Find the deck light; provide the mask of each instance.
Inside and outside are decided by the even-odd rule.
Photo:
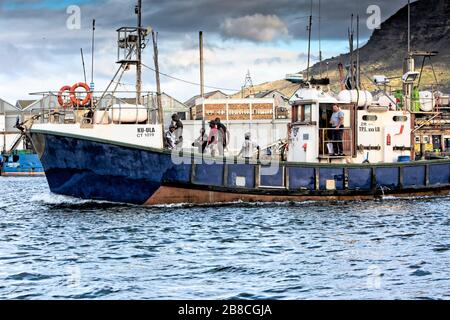
[[[373,78],[374,83],[377,85],[381,85],[388,84],[390,81],[391,80],[387,77],[383,75],[375,75]]]
[[[406,84],[409,84],[414,83],[414,82],[420,74],[419,72],[411,71],[406,73],[402,76],[402,82]]]

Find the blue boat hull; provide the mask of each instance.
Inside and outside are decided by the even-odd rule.
[[[208,159],[202,159],[192,155],[183,156],[174,163],[169,152],[141,147],[108,143],[77,137],[70,137],[44,133],[33,133],[32,137],[36,148],[38,149],[50,188],[53,193],[88,199],[94,199],[136,204],[201,203],[244,201],[281,201],[370,199],[382,196],[448,195],[450,188],[450,161],[433,161],[387,164],[362,164],[346,165],[326,164],[282,163],[274,174],[264,175],[264,166],[259,163],[239,163],[235,161],[226,163],[213,163]]]
[[[29,153],[21,153],[17,152],[12,155],[4,156],[8,161],[2,163],[0,168],[0,172],[2,176],[41,176],[45,175],[43,167],[41,163],[37,154]]]

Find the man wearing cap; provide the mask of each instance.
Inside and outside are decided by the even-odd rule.
[[[259,150],[259,146],[251,140],[251,136],[250,132],[246,132],[248,133],[245,133],[245,139],[243,143],[242,147],[237,157],[243,156],[246,160],[247,159],[253,158],[253,157],[255,150]]]

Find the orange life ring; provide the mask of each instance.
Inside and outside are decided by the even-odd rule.
[[[91,98],[91,90],[89,86],[85,83],[79,82],[81,83],[77,83],[70,88],[70,92],[71,92],[70,96],[72,103],[76,106],[82,106],[87,105]],[[75,94],[75,90],[81,87],[85,89],[87,93],[86,97],[82,100],[81,99],[77,99]]]
[[[67,85],[61,88],[58,94],[58,102],[61,107],[66,108],[71,106],[72,104],[72,102],[64,102],[63,97],[63,93],[67,91],[71,92],[71,87]]]

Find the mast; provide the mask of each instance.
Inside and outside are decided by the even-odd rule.
[[[408,0],[408,36],[407,34],[408,40],[408,55],[410,55],[411,51],[411,13],[410,4],[410,0]]]
[[[95,36],[95,19],[93,20],[92,29],[92,42],[91,51],[92,49],[91,56],[91,76],[90,91],[92,91],[93,92],[95,88],[94,81],[94,54]],[[91,107],[93,107],[94,97],[93,99],[93,94],[91,94],[91,99],[90,103]]]
[[[310,65],[311,47],[311,41],[312,23],[312,19],[313,5],[313,1],[311,0],[311,12],[309,17],[308,34],[308,53],[307,70],[307,74],[306,81],[309,81],[310,71]]]
[[[356,67],[356,85],[357,89],[360,89],[361,84],[360,75],[360,57],[359,38],[359,15],[357,15],[357,48]]]
[[[354,80],[354,52],[353,47],[354,43],[353,38],[353,13],[351,16],[351,25],[348,32],[349,33],[349,37],[350,57],[350,64],[349,68],[350,80],[350,85],[352,87],[347,89],[354,89],[355,85]]]
[[[84,78],[84,82],[87,83],[86,71],[84,57],[83,50],[84,49],[80,48],[81,54],[82,63]]]
[[[199,33],[199,43],[200,61],[200,95],[202,99],[204,96],[204,65],[203,46],[203,33],[201,30]]]
[[[319,0],[319,15],[318,22],[319,40],[319,68],[320,78],[322,78],[322,58],[321,41],[321,0]]]
[[[2,152],[3,154],[6,153],[6,125],[3,132],[3,148]]]
[[[415,63],[414,58],[412,54],[411,47],[411,2],[412,1],[408,0],[408,16],[407,39],[407,53],[404,65],[404,73],[411,72],[415,70]],[[404,94],[406,98],[406,106],[407,110],[412,110],[412,99],[413,83],[404,83],[403,86]]]
[[[160,79],[159,64],[158,56],[157,37],[157,32],[156,34],[154,30],[152,30],[152,35],[154,54],[155,77],[156,75],[157,96],[158,118],[159,123],[164,126],[164,119],[162,106],[161,95]]]
[[[95,19],[93,20],[92,29],[92,40],[91,51],[92,49],[91,56],[91,86],[93,86],[94,82],[94,54],[95,36]]]
[[[137,59],[136,68],[136,103],[141,104],[142,79],[142,37],[142,0],[138,0],[138,3],[136,7],[135,11],[137,15],[137,29],[138,39],[136,47],[136,55]]]

